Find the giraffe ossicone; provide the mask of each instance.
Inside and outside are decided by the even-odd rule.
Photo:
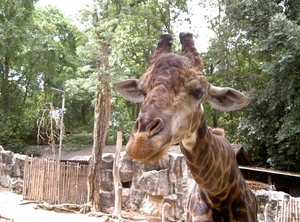
[[[187,164],[196,183],[188,201],[187,221],[232,221],[251,222],[256,221],[257,207],[256,199],[243,178],[236,161],[234,150],[224,136],[214,133],[212,129],[206,125],[202,103],[209,102],[213,107],[222,111],[230,111],[239,109],[249,104],[250,99],[238,91],[229,87],[216,87],[209,83],[203,73],[203,62],[194,45],[192,33],[180,33],[179,37],[182,47],[182,53],[176,54],[171,52],[172,36],[168,34],[161,35],[147,71],[138,79],[126,80],[115,84],[114,88],[128,100],[134,102],[142,102],[139,114],[133,128],[125,150],[129,157],[142,161],[156,161],[166,153],[172,144],[180,143],[181,150],[185,157]]]

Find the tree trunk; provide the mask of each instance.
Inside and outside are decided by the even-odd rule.
[[[4,67],[1,67],[1,72],[3,72],[2,81],[1,94],[0,94],[2,101],[3,105],[2,118],[4,122],[6,122],[5,121],[9,107],[9,78],[10,62],[9,55],[6,55],[4,58]],[[5,127],[5,124],[4,125]]]
[[[110,87],[109,82],[106,81],[104,84],[104,89],[102,92],[98,87],[97,94],[97,100],[95,105],[94,116],[94,127],[93,138],[94,140],[93,145],[93,149],[89,172],[88,177],[88,203],[94,210],[98,212],[102,211],[100,201],[100,175],[102,156],[103,151],[105,144],[106,137],[109,124],[110,112]]]
[[[100,20],[98,16],[97,7],[95,7],[92,16],[92,22],[95,29],[95,33],[98,39],[98,43],[100,44],[101,52],[101,58],[96,58],[96,70],[98,70],[98,77],[99,83],[97,88],[96,97],[96,102],[94,112],[94,117],[93,150],[88,177],[88,203],[96,212],[102,211],[101,207],[100,196],[100,175],[102,156],[103,151],[105,144],[107,133],[109,125],[110,113],[110,76],[107,71],[109,67],[109,48],[112,37],[111,35],[103,35],[103,33],[109,32],[114,34],[117,24],[112,25],[109,29],[110,30],[99,28]],[[109,14],[109,8],[112,2],[108,1],[103,3],[102,7],[102,11],[103,10],[101,14],[103,19],[108,19],[110,15]],[[102,3],[95,0],[94,1],[95,4],[102,4]],[[117,15],[120,13],[119,11]]]

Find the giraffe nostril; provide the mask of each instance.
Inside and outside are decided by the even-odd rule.
[[[140,130],[140,124],[141,126],[140,119],[137,119],[133,126],[132,132],[134,133],[132,134],[137,134]]]
[[[151,136],[155,135],[157,133],[163,128],[164,124],[163,120],[161,118],[157,117],[146,123],[143,123],[143,118],[138,118],[134,124],[133,127],[132,131],[134,135],[138,134],[139,133],[146,132]]]
[[[146,130],[149,134],[153,136],[155,134],[159,132],[163,127],[164,123],[162,119],[158,117],[156,118],[155,118],[150,122],[149,123],[146,128]]]

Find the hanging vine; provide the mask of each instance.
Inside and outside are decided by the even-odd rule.
[[[37,144],[40,144],[47,140],[47,142],[51,147],[53,154],[54,157],[55,155],[55,142],[58,137],[59,139],[59,131],[56,130],[57,126],[59,126],[60,112],[59,110],[54,109],[53,104],[53,92],[52,95],[52,101],[45,104],[44,103],[44,108],[42,114],[42,116],[37,119],[37,126],[38,130],[37,135]]]

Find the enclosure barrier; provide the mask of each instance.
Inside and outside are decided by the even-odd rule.
[[[53,204],[59,204],[66,203],[79,204],[81,205],[87,203],[87,185],[88,165],[80,165],[79,163],[67,162],[61,162],[56,160],[33,158],[26,157],[25,161],[24,174],[23,199],[39,201],[44,201]],[[256,193],[259,204],[259,212],[260,210],[258,221],[271,222],[296,222],[300,221],[300,198],[296,198],[292,197],[287,194],[281,193],[275,191],[257,190]],[[269,192],[269,195],[263,194]]]
[[[277,205],[275,205],[276,209],[276,214],[277,222],[296,222],[300,221],[300,214],[299,210],[300,204],[300,200],[299,198],[295,198],[291,197],[289,199],[287,198],[282,200],[278,200]],[[270,221],[271,222],[271,220],[269,220],[269,215],[267,212],[267,214],[265,217],[265,221],[268,222]],[[266,208],[273,207],[271,205],[276,203],[270,203],[272,204],[268,204],[265,206]]]
[[[33,158],[26,157],[25,161],[24,174],[23,199],[30,200],[44,201],[53,204],[69,203],[78,204],[85,204],[87,201],[87,185],[88,165],[80,165],[79,163],[67,162],[61,162],[56,160]]]

